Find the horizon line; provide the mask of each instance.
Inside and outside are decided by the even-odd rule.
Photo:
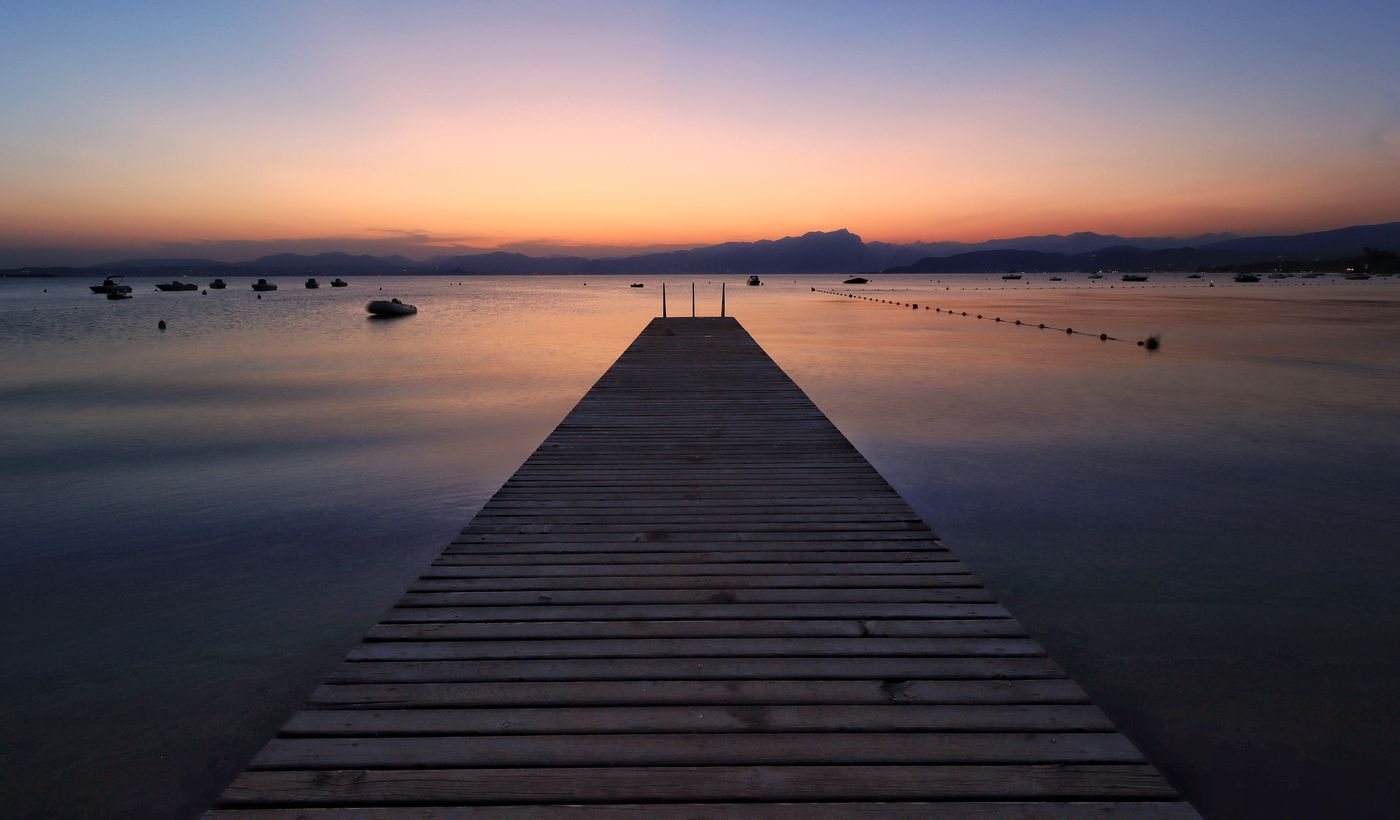
[[[931,239],[902,240],[869,238],[844,226],[748,239],[725,239],[712,242],[666,242],[631,244],[589,243],[539,239],[507,241],[491,245],[450,244],[433,246],[434,237],[426,231],[402,231],[399,239],[348,236],[221,239],[160,242],[149,248],[96,248],[89,245],[56,245],[44,247],[0,244],[0,252],[42,254],[106,255],[105,259],[83,263],[31,263],[6,265],[6,269],[85,267],[149,260],[162,261],[181,259],[237,264],[280,255],[313,256],[335,253],[381,259],[396,256],[421,265],[435,258],[510,253],[538,259],[580,258],[593,259],[622,258],[699,249],[728,244],[771,242],[817,234],[850,233],[864,244],[913,245],[976,245],[1017,240],[1064,238],[1083,235],[1117,237],[1126,240],[1191,240],[1203,237],[1236,238],[1254,238],[1303,235],[1351,228],[1372,227],[1400,223],[1400,218],[1291,231],[1283,230],[1245,233],[1227,230],[1215,230],[1185,235],[1169,234],[1130,235],[1086,229],[1063,232],[1026,233],[973,240]],[[236,256],[236,249],[245,246],[303,245],[322,248],[296,250],[248,247],[246,256]],[[384,245],[381,249],[344,250],[346,245]],[[224,251],[207,257],[197,256],[201,248],[216,249],[222,246]],[[532,247],[545,251],[531,253]]]

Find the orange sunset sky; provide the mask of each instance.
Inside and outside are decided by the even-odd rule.
[[[844,226],[871,240],[962,240],[1084,230],[1131,235],[1294,232],[1400,219],[1400,58],[1389,39],[1400,15],[1391,4],[1355,4],[1280,17],[1267,4],[1146,9],[1110,4],[415,4],[185,4],[160,8],[78,3],[6,7],[12,46],[1,52],[0,264],[67,264],[136,255],[243,258],[281,249],[404,253],[418,257],[461,247],[594,252],[771,237]]]

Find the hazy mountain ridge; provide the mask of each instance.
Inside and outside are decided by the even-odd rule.
[[[1400,221],[1293,235],[1223,239],[1194,246],[1169,247],[1153,249],[1133,244],[1120,244],[1080,253],[1060,253],[1031,250],[984,250],[946,256],[928,256],[912,264],[887,268],[889,273],[977,273],[1007,271],[1044,272],[1068,272],[1089,270],[1152,271],[1175,271],[1258,263],[1271,259],[1333,263],[1341,259],[1359,256],[1365,248],[1400,248]]]
[[[437,257],[421,262],[398,256],[383,257],[334,251],[317,254],[280,253],[242,262],[222,262],[204,259],[135,259],[80,268],[37,269],[60,275],[94,270],[133,273],[262,272],[287,275],[376,274],[690,274],[695,275],[833,273],[872,271],[924,273],[985,272],[1012,270],[1059,272],[1104,269],[1127,270],[1182,270],[1257,262],[1269,258],[1334,259],[1359,254],[1364,247],[1400,248],[1400,221],[1284,236],[1239,237],[1231,234],[1206,234],[1187,240],[1164,237],[1131,238],[1087,232],[991,240],[983,243],[929,242],[907,243],[867,242],[849,230],[815,231],[779,239],[722,243],[690,249],[647,253],[619,257],[537,256],[498,250]]]

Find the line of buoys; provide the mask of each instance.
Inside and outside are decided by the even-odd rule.
[[[847,298],[910,307],[916,310],[920,307],[918,303],[905,303],[848,293],[832,291],[810,287],[810,291]],[[1039,329],[1063,330],[1066,335],[1097,336],[1100,341],[1126,341],[1104,332],[1096,334],[1075,330],[1071,327],[1059,328],[1048,326],[1044,323],[1039,323],[1033,326]],[[1137,346],[1154,351],[1160,348],[1160,339],[1156,336],[1151,336],[1137,342]],[[960,315],[965,317],[969,315],[967,311],[958,312],[950,309],[946,311],[949,316]],[[997,323],[1012,322],[997,316],[992,318]],[[934,307],[934,311],[940,313],[945,312],[942,307]],[[979,313],[975,316],[978,320],[989,318]],[[1013,321],[1016,326],[1026,325],[1018,319]],[[930,306],[924,304],[924,310],[929,310]]]

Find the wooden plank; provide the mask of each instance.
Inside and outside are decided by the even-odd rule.
[[[507,596],[535,597],[543,600],[532,605],[489,604],[454,606],[400,607],[392,610],[382,618],[386,623],[447,622],[614,620],[667,620],[780,618],[787,619],[826,619],[839,618],[872,619],[943,618],[960,619],[1008,617],[1008,613],[998,604],[975,602],[979,598],[989,601],[990,595],[967,596],[971,602],[942,602],[940,598],[955,599],[959,596],[933,594],[937,592],[960,592],[964,590],[939,590],[920,593],[918,597],[932,602],[891,604],[882,602],[808,603],[800,600],[750,604],[739,600],[731,593],[702,596],[719,603],[705,604],[650,604],[608,603],[605,595],[600,603],[572,605],[547,603],[560,593],[541,594],[517,592],[491,593],[462,593],[500,601]],[[604,591],[581,591],[570,595],[576,597]],[[818,598],[823,590],[807,591],[810,598]]]
[[[219,809],[206,816],[219,820],[423,820],[849,820],[856,817],[872,820],[1080,820],[1091,818],[1123,820],[1199,820],[1198,815],[1186,803],[1150,801],[1085,801],[1025,802],[990,800],[973,802],[860,802],[696,803],[503,805],[385,807],[365,808]]]
[[[818,409],[737,323],[726,318],[653,321],[461,532],[225,792],[214,816],[253,818],[782,818],[796,820],[856,817],[1193,817],[1169,786]]]
[[[1005,610],[991,602],[991,595],[982,588],[862,588],[850,589],[824,588],[702,589],[629,589],[518,591],[443,593],[414,593],[383,618],[387,621],[426,620],[582,620],[748,618],[810,618],[1007,617]],[[414,604],[420,594],[438,596],[431,605]]]
[[[934,561],[902,561],[829,564],[819,562],[763,564],[756,561],[740,564],[692,564],[683,572],[676,572],[676,564],[609,564],[559,565],[539,564],[492,567],[453,560],[449,563],[434,561],[433,572],[456,572],[458,578],[541,578],[565,576],[578,578],[594,575],[703,575],[793,575],[801,572],[811,575],[906,575],[948,571],[948,565]]]
[[[500,735],[533,734],[611,734],[689,732],[771,732],[950,731],[975,732],[1112,731],[1112,725],[1097,707],[1090,704],[1062,705],[949,705],[945,704],[849,705],[731,705],[510,708],[482,709],[304,710],[292,716],[281,732],[282,736]]]
[[[592,736],[583,744],[575,734],[456,736],[280,738],[269,743],[250,765],[251,769],[352,769],[550,766],[669,766],[847,764],[852,765],[958,763],[1141,763],[1142,755],[1119,734],[1111,732],[1047,732],[1037,733],[882,731],[799,734],[764,732],[733,734],[666,733]]]
[[[504,686],[497,683],[403,683],[325,684],[315,691],[309,705],[319,708],[413,708],[531,706],[706,705],[745,704],[778,705],[919,703],[930,704],[980,704],[1087,703],[1088,697],[1077,684],[1067,678],[995,680],[825,680],[757,679],[607,681],[523,681]]]
[[[1063,673],[1047,657],[966,658],[810,657],[767,658],[699,658],[673,657],[644,659],[574,659],[446,661],[360,661],[343,663],[329,673],[329,682],[349,683],[486,681],[669,680],[782,679],[998,679],[1063,677]]]
[[[482,591],[487,592],[574,590],[693,590],[716,589],[732,591],[746,589],[872,589],[881,588],[921,590],[957,588],[979,588],[982,584],[968,573],[847,575],[831,574],[736,575],[716,574],[682,575],[635,575],[472,577],[472,568],[465,568],[465,573],[443,572],[421,578],[419,582],[436,582],[449,587],[434,590],[405,597],[402,602],[408,606],[450,602],[442,596],[450,593]],[[798,565],[791,568],[799,572],[803,568]]]
[[[791,551],[795,548],[808,548],[815,552],[836,550],[854,552],[882,552],[892,550],[916,550],[929,552],[931,556],[951,555],[941,543],[930,536],[918,539],[902,539],[894,544],[887,540],[845,540],[835,543],[812,537],[794,545],[791,541],[769,541],[755,540],[715,542],[711,541],[655,541],[644,543],[617,540],[580,542],[571,540],[547,541],[478,542],[471,544],[450,544],[442,555],[506,554],[523,555],[566,555],[578,553],[595,553],[602,550],[621,556],[637,553],[685,553],[728,552],[737,553]]]
[[[1023,638],[940,637],[926,638],[827,638],[677,638],[534,640],[383,640],[365,643],[348,654],[349,661],[507,659],[524,658],[643,658],[680,656],[725,658],[811,656],[834,657],[851,656],[874,657],[1026,657],[1044,654],[1036,642]]]
[[[381,623],[371,628],[365,640],[498,640],[598,638],[714,638],[893,637],[1024,637],[1024,631],[1014,619],[981,619],[799,620],[792,619],[632,621],[563,621],[487,623],[442,622],[432,623]]]
[[[377,805],[453,803],[629,802],[678,800],[745,801],[840,800],[898,800],[1074,798],[1168,799],[1176,794],[1150,766],[1138,764],[972,765],[830,766],[531,768],[400,770],[346,770],[246,771],[232,782],[221,798],[227,805]]]
[[[486,533],[472,532],[458,535],[451,542],[455,544],[516,544],[547,543],[608,545],[633,543],[678,542],[713,545],[731,548],[737,543],[789,544],[793,542],[810,543],[841,543],[841,549],[849,549],[847,542],[880,543],[886,548],[905,542],[926,543],[936,538],[930,531],[904,530],[864,531],[858,532],[841,530],[796,532],[775,530],[763,532],[746,530],[689,532],[638,528],[634,531],[557,533]]]
[[[464,553],[444,553],[433,563],[444,565],[461,563],[478,566],[548,564],[552,565],[579,564],[669,563],[674,564],[739,563],[755,562],[798,563],[806,561],[837,563],[872,561],[887,563],[925,561],[964,567],[962,563],[945,551],[911,550],[852,551],[802,550],[786,550],[657,552],[653,551],[626,552],[520,553],[488,552],[480,549]]]

